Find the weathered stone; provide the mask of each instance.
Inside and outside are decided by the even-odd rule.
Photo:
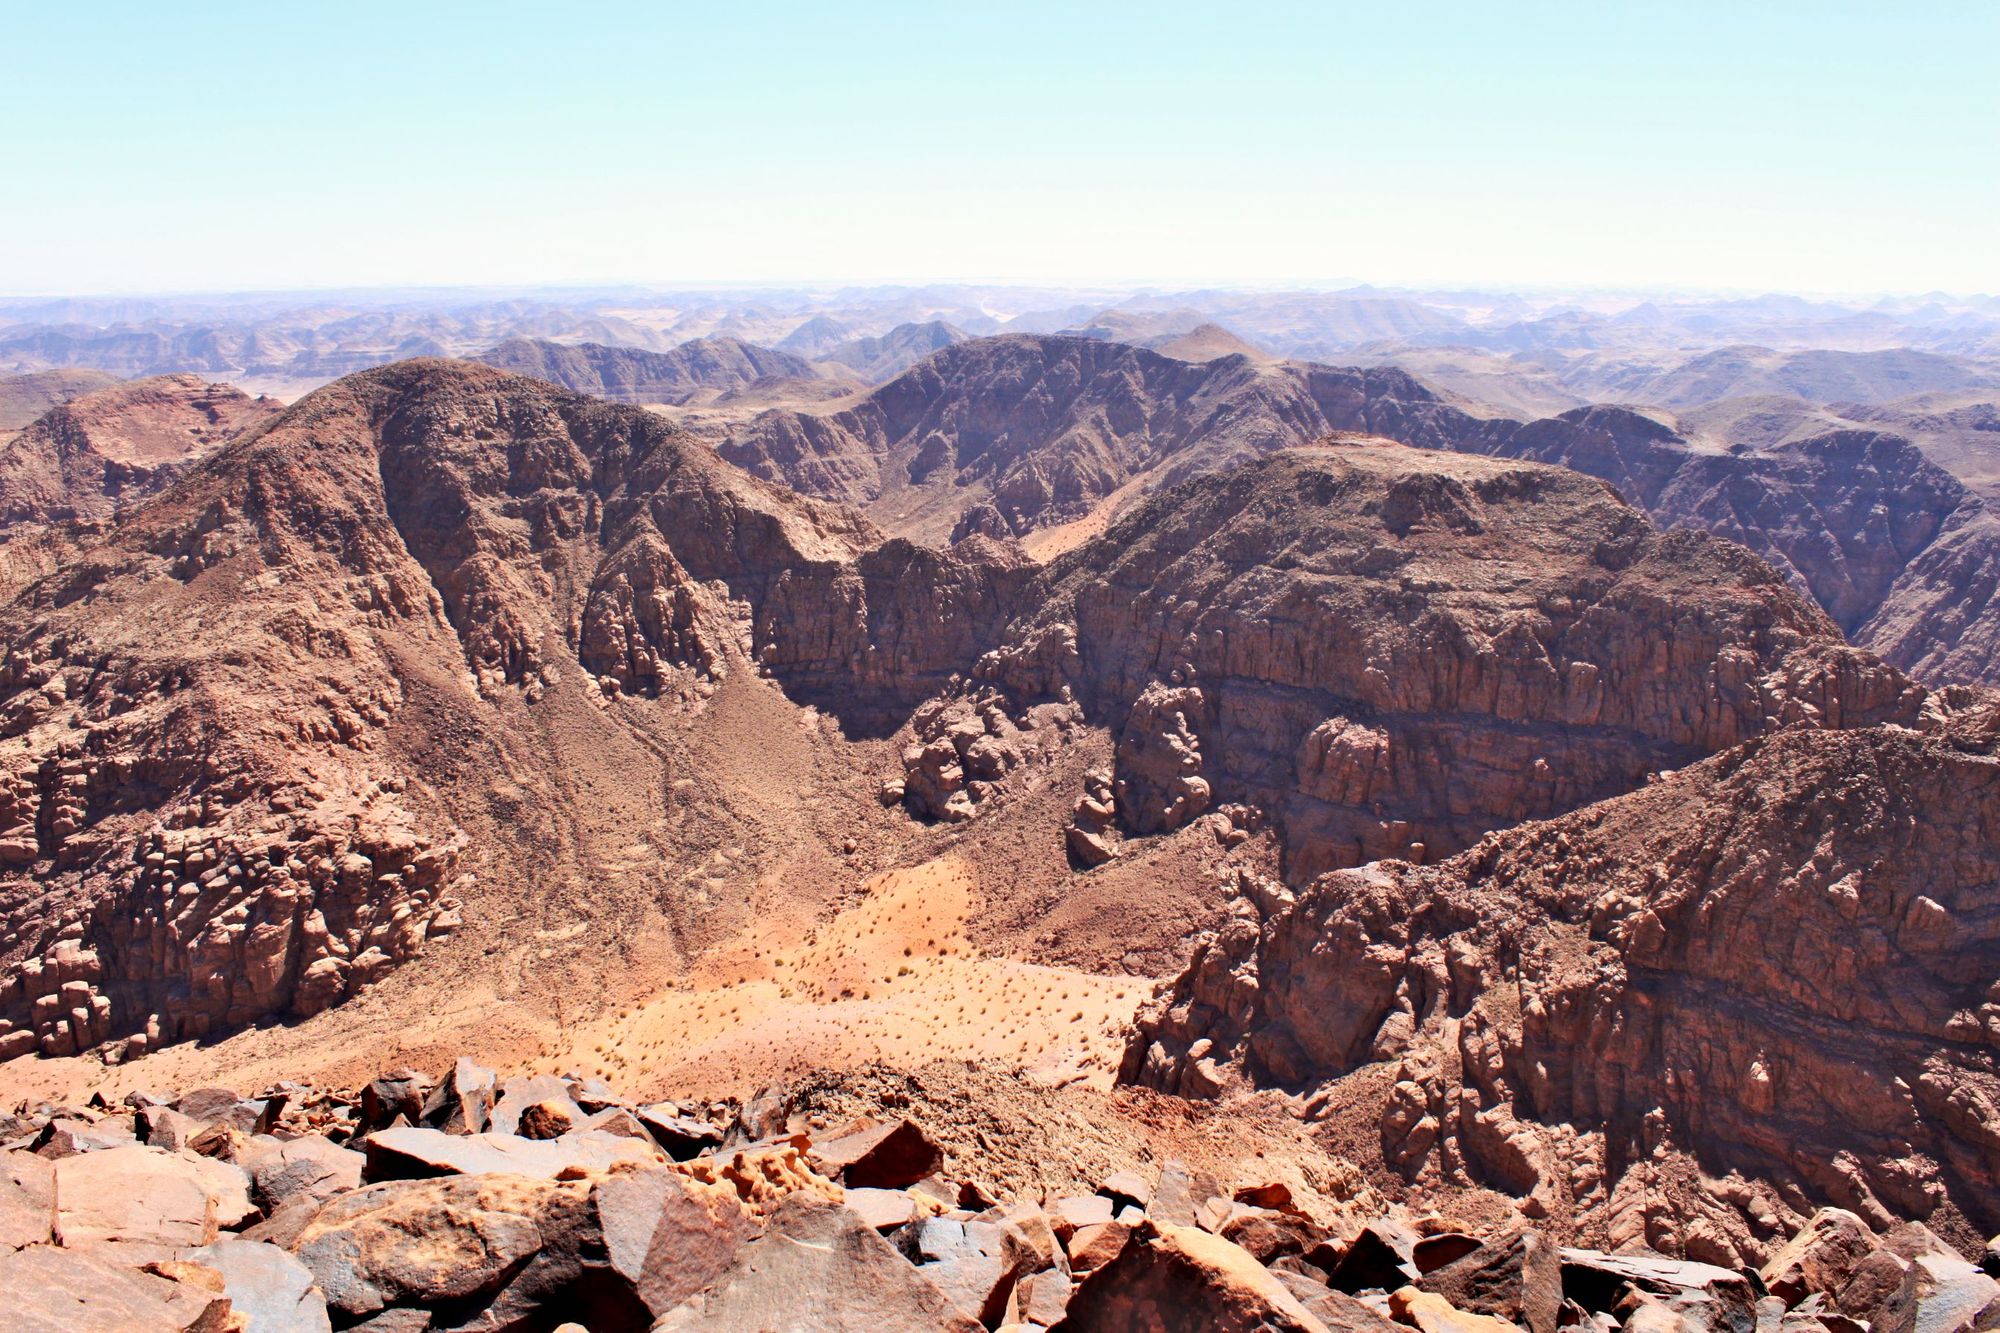
[[[45,1243],[50,1240],[54,1220],[52,1207],[48,1200],[38,1200],[8,1175],[0,1175],[0,1254],[30,1245]]]
[[[910,1266],[865,1222],[846,1208],[820,1201],[800,1199],[786,1201],[772,1214],[765,1235],[744,1248],[735,1265],[702,1293],[690,1298],[654,1324],[655,1333],[699,1330],[703,1333],[758,1333],[777,1328],[809,1328],[834,1333],[978,1333],[983,1325],[956,1312],[946,1295],[919,1270]]]
[[[172,1155],[144,1146],[134,1145],[61,1159],[55,1167],[54,1232],[59,1244],[72,1247],[99,1241],[121,1241],[171,1247],[200,1246],[214,1239],[217,1233],[217,1199],[205,1174],[202,1159]]]
[[[297,1239],[292,1251],[311,1272],[335,1315],[350,1322],[398,1305],[432,1307],[470,1304],[493,1298],[542,1251],[546,1238],[538,1223],[553,1213],[581,1208],[590,1186],[498,1175],[374,1184],[325,1204]]]
[[[1067,1333],[1107,1333],[1128,1329],[1203,1330],[1224,1333],[1325,1333],[1325,1327],[1271,1274],[1238,1247],[1196,1229],[1159,1225],[1141,1222],[1116,1258],[1083,1277],[1071,1296],[1063,1322],[1055,1327]]]
[[[613,1134],[582,1133],[551,1140],[532,1140],[502,1133],[455,1135],[418,1127],[397,1127],[372,1133],[364,1143],[367,1160],[366,1177],[372,1181],[497,1173],[552,1179],[569,1170],[603,1169],[618,1161],[653,1162],[656,1151],[648,1142]]]
[[[399,1120],[403,1123],[413,1125],[420,1121],[430,1085],[428,1076],[417,1070],[402,1070],[371,1081],[362,1089],[359,1124],[363,1133],[388,1127]]]
[[[807,1156],[816,1168],[850,1186],[895,1189],[906,1188],[933,1174],[942,1166],[943,1152],[913,1121],[904,1120],[856,1129],[811,1147]]]
[[[1705,1304],[1711,1307],[1712,1318],[1736,1329],[1754,1326],[1757,1294],[1749,1279],[1733,1271],[1708,1264],[1637,1254],[1613,1254],[1567,1247],[1560,1251],[1564,1295],[1589,1311],[1615,1311],[1629,1293],[1660,1303]]]
[[[519,1119],[527,1108],[539,1102],[555,1101],[568,1104],[572,1120],[581,1118],[581,1108],[575,1107],[570,1095],[570,1084],[552,1074],[514,1077],[505,1081],[500,1095],[495,1102],[488,1127],[489,1132],[500,1134],[515,1134],[519,1132]]]
[[[869,1188],[850,1188],[845,1191],[845,1204],[879,1232],[889,1232],[908,1224],[918,1215],[917,1200],[907,1190],[889,1190]]]
[[[205,1124],[167,1106],[153,1106],[140,1109],[135,1116],[138,1141],[172,1152],[190,1147],[192,1140],[206,1128]]]
[[[683,1161],[720,1146],[723,1139],[722,1131],[708,1122],[687,1117],[674,1112],[668,1113],[657,1107],[641,1107],[635,1114],[657,1143],[676,1161]]]
[[[516,1132],[523,1138],[535,1140],[555,1139],[575,1129],[579,1117],[573,1103],[567,1097],[546,1099],[524,1107],[518,1118]]]
[[[1414,1257],[1420,1238],[1414,1230],[1400,1223],[1381,1221],[1364,1226],[1347,1247],[1338,1264],[1329,1272],[1329,1284],[1333,1289],[1351,1294],[1366,1290],[1392,1291],[1415,1284],[1422,1276]]]
[[[282,1142],[253,1156],[249,1162],[253,1199],[267,1214],[296,1198],[322,1199],[360,1187],[367,1162],[366,1155],[341,1147],[318,1135],[308,1135]]]
[[[325,1300],[306,1265],[276,1245],[224,1236],[206,1247],[190,1251],[187,1257],[220,1273],[232,1317],[246,1321],[247,1333],[329,1333],[331,1326]]]
[[[496,1074],[462,1056],[452,1069],[428,1095],[417,1118],[423,1125],[450,1133],[478,1133],[487,1129],[496,1099]]]
[[[1115,1205],[1121,1206],[1129,1204],[1145,1210],[1152,1199],[1153,1189],[1137,1171],[1124,1170],[1111,1173],[1099,1181],[1098,1192],[1112,1200]]]
[[[1068,1239],[1067,1250],[1070,1266],[1079,1273],[1100,1267],[1114,1259],[1123,1248],[1131,1233],[1132,1227],[1123,1222],[1109,1221],[1076,1228]]]
[[[1005,1322],[1012,1324],[1030,1324],[1045,1328],[1053,1327],[1063,1318],[1074,1289],[1074,1283],[1068,1274],[1054,1270],[1043,1270],[1025,1275],[1016,1282],[1008,1300]]]
[[[229,1299],[201,1286],[174,1281],[98,1257],[94,1246],[81,1249],[39,1245],[0,1255],[0,1293],[4,1293],[4,1322],[10,1333],[224,1333],[229,1326]]]
[[[1880,1247],[1871,1229],[1853,1212],[1830,1208],[1821,1210],[1760,1268],[1760,1277],[1769,1291],[1793,1307],[1814,1291],[1832,1296],[1845,1285],[1857,1265]]]
[[[1397,1322],[1415,1327],[1421,1333],[1518,1333],[1518,1327],[1509,1321],[1484,1314],[1469,1313],[1458,1309],[1442,1297],[1412,1286],[1389,1293],[1389,1302],[1392,1315]]]
[[[1498,1316],[1535,1333],[1556,1333],[1564,1298],[1561,1257],[1556,1246],[1538,1231],[1524,1228],[1493,1237],[1459,1259],[1424,1273],[1418,1284],[1422,1290],[1436,1294],[1461,1311]]]

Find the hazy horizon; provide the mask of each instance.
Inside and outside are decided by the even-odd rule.
[[[883,4],[859,13],[785,4],[747,15],[612,5],[578,17],[519,5],[347,6],[329,12],[218,3],[189,16],[131,2],[54,8],[12,3],[7,19],[16,52],[9,179],[22,195],[0,219],[0,292],[39,295],[642,283],[811,284],[924,284],[925,274],[1012,285],[1325,289],[1353,276],[1399,288],[1835,293],[2000,291],[1994,139],[2000,96],[1985,61],[2000,35],[2000,7],[1946,3],[1902,13],[1859,4],[1426,6],[1415,10],[1266,4],[1226,15],[1194,5],[1022,6],[1006,17]]]

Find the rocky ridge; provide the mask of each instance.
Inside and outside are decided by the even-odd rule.
[[[1609,481],[1664,528],[1695,527],[1742,542],[1815,598],[1855,641],[1937,681],[1988,681],[1990,667],[1977,648],[1993,634],[1977,580],[1969,600],[1937,579],[1948,549],[1919,563],[1948,532],[1962,551],[1968,530],[1983,531],[1984,501],[1894,431],[1843,426],[1762,447],[1715,447],[1678,430],[1660,415],[1623,407],[1585,407],[1533,422],[1470,416],[1394,368],[1353,369],[1225,356],[1198,365],[1098,338],[1011,336],[962,342],[841,411],[766,411],[728,431],[717,447],[734,462],[802,492],[863,506],[883,526],[938,540],[949,534],[1023,535],[1136,502],[1138,494],[1341,431],[1380,435],[1419,447],[1555,462]],[[1940,638],[1917,643],[1904,630],[1914,622]]]
[[[191,462],[276,416],[283,406],[265,398],[254,399],[229,385],[210,383],[195,375],[172,375],[120,383],[78,396],[54,407],[0,446],[0,531],[20,523],[109,519],[119,505],[159,492],[180,475]]]
[[[1970,1332],[2000,1317],[2000,1284],[1918,1223],[1878,1231],[1850,1211],[1825,1209],[1778,1235],[1762,1262],[1723,1266],[1628,1247],[1615,1253],[1569,1246],[1532,1222],[1473,1227],[1439,1214],[1333,1215],[1274,1179],[1216,1183],[1171,1160],[1108,1171],[1090,1192],[995,1199],[978,1181],[979,1162],[949,1158],[917,1123],[890,1110],[836,1126],[775,1089],[749,1103],[635,1103],[595,1079],[499,1076],[463,1058],[440,1078],[398,1069],[354,1092],[283,1083],[249,1098],[216,1086],[173,1096],[136,1092],[117,1105],[20,1107],[0,1119],[0,1272],[11,1290],[10,1322],[22,1331],[535,1328],[604,1333],[651,1329],[1118,1330],[1142,1327],[1394,1333],[1396,1329],[1554,1332],[1558,1327],[1843,1330],[1855,1323]]]
[[[1594,1217],[1595,1236],[1610,1249],[1639,1245],[1712,1263],[1764,1262],[1783,1241],[1782,1215],[1836,1204],[1882,1229],[1915,1217],[1962,1239],[2000,1224],[2000,992],[1993,833],[2000,824],[2000,764],[1994,757],[1995,714],[1987,708],[1928,736],[1899,727],[1780,731],[1564,817],[1497,832],[1437,867],[1389,861],[1324,876],[1297,893],[1246,880],[1234,921],[1198,947],[1186,970],[1142,1017],[1123,1071],[1133,1081],[1210,1097],[1247,1082],[1297,1091],[1326,1122],[1373,1126],[1351,1136],[1388,1171],[1412,1181],[1492,1183],[1540,1218]]]
[[[738,390],[766,380],[812,379],[818,374],[809,362],[791,354],[730,337],[697,338],[664,352],[592,343],[569,345],[539,339],[517,338],[505,341],[477,358],[483,363],[615,402],[683,404],[703,394]]]
[[[1286,452],[1164,492],[1036,577],[1004,645],[981,659],[953,706],[921,714],[905,762],[904,800],[934,818],[975,814],[981,787],[1011,768],[1008,718],[1039,702],[1073,702],[1117,739],[1114,769],[1077,806],[1083,835],[1171,831],[1211,811],[1235,825],[1275,824],[1293,880],[1388,855],[1435,861],[1518,819],[1551,816],[1783,725],[1923,724],[1927,694],[1889,667],[1844,645],[1822,614],[1741,549],[1694,532],[1661,533],[1598,481],[1541,465],[1421,452],[1375,440]],[[1087,862],[1108,851],[1072,837]]]
[[[575,832],[492,813],[507,791],[449,786],[464,753],[532,782],[552,781],[587,756],[551,760],[526,711],[542,705],[594,732],[585,751],[635,744],[628,725],[666,745],[733,675],[775,674],[832,694],[858,720],[895,715],[969,665],[993,638],[1017,564],[1004,552],[933,553],[882,539],[858,516],[797,499],[738,473],[656,418],[462,363],[408,362],[333,385],[194,471],[11,602],[0,685],[0,1053],[66,1054],[114,1040],[113,1055],[269,1017],[307,1015],[356,990],[460,920],[453,885],[473,824],[480,867],[508,882],[576,854]],[[630,723],[617,723],[614,701],[659,701]]]

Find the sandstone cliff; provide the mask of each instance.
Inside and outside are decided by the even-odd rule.
[[[596,895],[619,903],[673,863],[672,829],[687,818],[680,789],[634,772],[691,771],[675,741],[728,679],[764,671],[831,694],[858,726],[879,726],[963,669],[996,637],[1019,557],[972,547],[945,555],[887,543],[858,515],[791,496],[736,471],[650,413],[603,404],[473,364],[411,361],[357,376],[309,396],[267,428],[223,450],[17,593],[6,611],[0,686],[0,1056],[35,1048],[58,1055],[136,1033],[126,1050],[274,1016],[309,1014],[349,994],[456,923],[466,863],[495,878],[504,914],[581,878],[610,845],[622,860]],[[621,779],[593,796],[563,786],[616,772]],[[725,818],[726,795],[702,815]]]
[[[1486,1183],[1524,1198],[1536,1215],[1592,1214],[1613,1246],[1632,1241],[1717,1262],[1768,1250],[1779,1214],[1830,1201],[1883,1226],[1896,1218],[1929,1218],[1953,1231],[2000,1226],[2000,914],[1992,849],[2000,812],[1994,717],[1988,712],[1929,736],[1890,726],[1834,731],[1795,728],[1754,740],[1622,797],[1497,834],[1435,868],[1391,861],[1325,876],[1297,895],[1252,883],[1234,922],[1198,948],[1186,971],[1142,1018],[1124,1073],[1151,1085],[1207,1096],[1234,1082],[1275,1083],[1373,1120],[1383,1164],[1413,1181]]]
[[[194,459],[277,415],[282,406],[266,398],[253,399],[227,384],[211,384],[194,375],[172,375],[122,383],[77,397],[55,407],[0,446],[0,528],[23,522],[109,518],[119,505],[164,489]]]
[[[1133,834],[1176,828],[1214,806],[1241,805],[1277,822],[1293,879],[1390,855],[1434,860],[1468,846],[1489,829],[1558,812],[1638,786],[1652,770],[1671,768],[1793,722],[1832,726],[1920,721],[1925,692],[1869,655],[1846,647],[1822,613],[1741,548],[1692,531],[1664,534],[1601,483],[1559,468],[1361,442],[1285,452],[1159,493],[1090,545],[1053,563],[1023,596],[1030,611],[978,668],[968,698],[991,689],[1014,701],[1072,697],[1119,739],[1112,786],[1117,824]],[[939,814],[936,785],[917,784],[913,804]],[[910,758],[913,776],[949,758]]]

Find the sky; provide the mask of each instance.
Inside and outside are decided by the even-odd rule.
[[[2000,292],[2000,4],[1985,0],[1516,3],[1121,4],[655,3],[110,3],[0,0],[0,295],[470,284],[1016,282],[1168,286],[1464,285],[1828,293]]]

